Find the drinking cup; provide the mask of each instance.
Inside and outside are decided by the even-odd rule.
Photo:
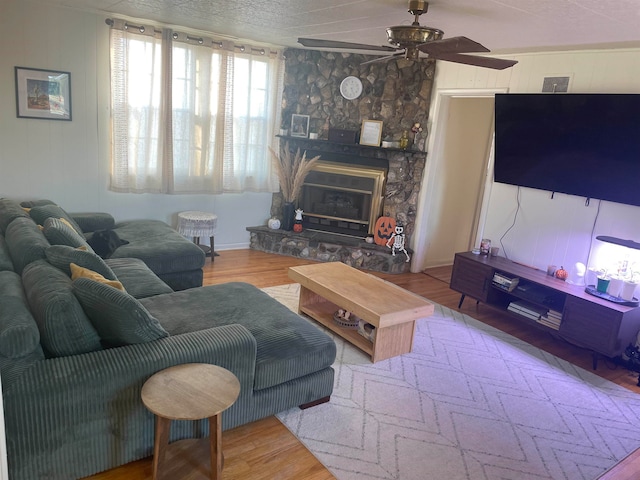
[[[596,286],[597,291],[602,293],[606,293],[609,286],[610,280],[605,278],[600,278],[600,276],[597,280],[597,288]]]

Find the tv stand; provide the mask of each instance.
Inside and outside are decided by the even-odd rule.
[[[635,344],[640,327],[640,308],[613,303],[585,293],[583,286],[573,285],[548,275],[542,271],[510,261],[502,257],[485,256],[467,252],[455,254],[450,288],[462,294],[458,308],[460,308],[466,296],[506,313],[514,318],[551,333],[573,344],[590,350],[593,355],[593,369],[597,368],[598,354],[613,358],[619,356],[630,343]],[[516,281],[515,287],[510,280]]]

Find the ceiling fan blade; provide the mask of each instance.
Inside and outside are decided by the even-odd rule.
[[[432,55],[430,57],[438,60],[442,60],[457,63],[501,70],[511,67],[519,62],[512,60],[507,60],[489,57],[474,56],[454,53],[444,53],[446,54]]]
[[[399,52],[394,54],[386,56],[379,57],[362,63],[359,65],[366,65],[380,62],[387,61],[398,58],[404,56],[404,52]]]
[[[398,49],[387,46],[378,46],[355,43],[337,41],[306,38],[298,38],[298,43],[306,47],[335,48],[354,49],[377,51],[394,52]]]
[[[490,50],[477,42],[463,36],[458,36],[425,43],[417,46],[419,50],[431,56],[452,53],[471,53],[490,52]]]

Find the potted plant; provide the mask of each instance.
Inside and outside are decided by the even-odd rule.
[[[311,169],[321,157],[317,156],[310,159],[306,159],[306,151],[302,155],[298,147],[295,156],[292,153],[287,142],[283,149],[282,155],[278,155],[271,147],[269,147],[272,157],[275,172],[278,177],[280,187],[284,200],[282,229],[287,230],[292,230],[293,224],[295,206],[294,204],[300,193],[305,178]]]

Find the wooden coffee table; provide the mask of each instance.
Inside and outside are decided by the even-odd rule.
[[[358,270],[340,262],[329,262],[292,267],[288,271],[289,277],[300,284],[299,313],[303,313],[314,319],[369,355],[373,363],[412,351],[416,320],[433,314],[434,306],[424,298],[374,276]],[[375,337],[372,342],[354,330],[339,326],[332,317],[339,307],[351,312],[377,328]]]
[[[196,420],[208,418],[210,430],[209,435],[211,471],[209,476],[213,480],[221,479],[223,461],[221,443],[221,413],[235,403],[240,391],[240,385],[236,376],[224,368],[209,364],[192,363],[174,366],[161,371],[150,377],[143,386],[141,396],[144,405],[156,416],[153,467],[153,480],[159,479],[159,470],[167,451],[171,420]]]

